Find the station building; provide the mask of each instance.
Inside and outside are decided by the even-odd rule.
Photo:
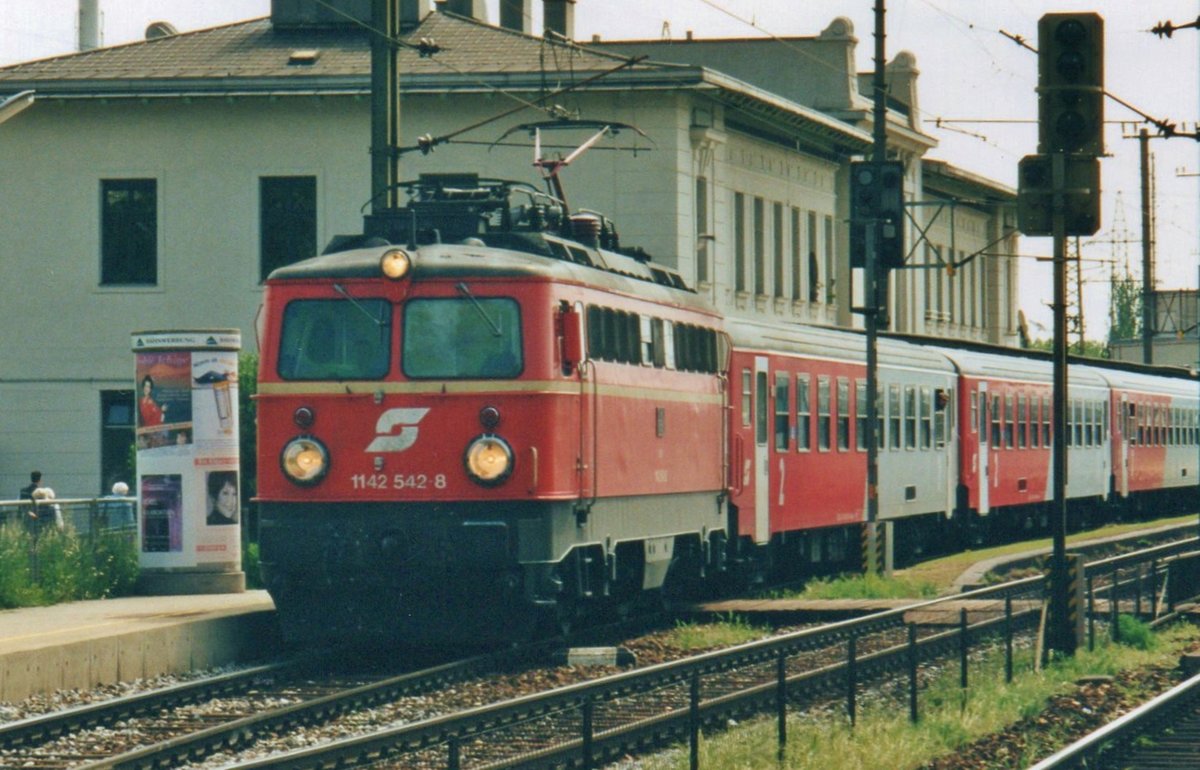
[[[360,232],[370,193],[370,66],[367,0],[338,0],[339,12],[306,0],[274,0],[272,16],[178,35],[157,24],[147,40],[0,68],[0,98],[33,88],[35,105],[1,126],[0,267],[11,321],[0,334],[0,499],[24,486],[29,469],[40,468],[61,496],[100,493],[124,472],[132,439],[134,388],[130,332],[150,329],[238,327],[247,350],[254,351],[262,282],[272,269],[319,252],[335,235]],[[631,126],[574,161],[562,174],[572,207],[600,211],[616,222],[623,244],[641,246],[656,259],[677,268],[726,312],[778,321],[857,326],[856,278],[848,257],[848,168],[871,149],[870,75],[855,71],[857,37],[848,19],[814,20],[814,36],[772,40],[597,41],[575,44],[571,0],[545,0],[546,33],[530,34],[530,0],[503,3],[499,26],[485,20],[481,0],[446,0],[430,13],[423,0],[400,0],[408,46],[399,49],[401,147],[413,149],[401,158],[404,176],[461,171],[538,183],[529,136],[513,126],[564,117]],[[891,329],[1010,345],[1017,342],[1015,191],[927,156],[937,141],[921,130],[915,55],[902,51],[887,65],[889,156],[905,163],[909,221],[907,268],[892,274],[888,308]],[[559,138],[562,153],[594,132],[593,128]]]

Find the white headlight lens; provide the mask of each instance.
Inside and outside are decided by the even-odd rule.
[[[487,486],[500,485],[510,474],[513,467],[513,451],[503,439],[493,436],[480,436],[472,441],[467,448],[464,458],[464,463],[469,476],[477,483]]]
[[[304,437],[291,440],[285,447],[281,456],[281,465],[286,476],[295,483],[302,485],[313,485],[324,477],[329,465],[329,455],[324,446],[314,439]]]
[[[380,261],[380,267],[383,274],[388,278],[392,280],[399,280],[408,274],[411,266],[411,261],[408,255],[404,251],[397,249],[392,249],[383,254]]]

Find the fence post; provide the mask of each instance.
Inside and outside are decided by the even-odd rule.
[[[593,727],[594,703],[591,695],[586,695],[581,706],[582,714],[582,764],[583,770],[593,770]]]
[[[460,745],[458,737],[453,737],[449,739],[448,750],[448,759],[447,770],[460,770]]]
[[[1142,565],[1138,564],[1136,568],[1134,581],[1135,589],[1134,617],[1140,619],[1142,615],[1143,572]]]
[[[1087,583],[1088,605],[1088,651],[1094,651],[1095,647],[1095,601],[1093,576],[1087,576]]]
[[[787,704],[786,654],[781,650],[777,660],[777,708],[778,730],[778,759],[781,763],[784,758],[787,739]]]
[[[919,721],[918,704],[918,661],[917,632],[915,623],[909,623],[908,630],[910,688],[909,696],[910,720],[914,724]]]
[[[968,654],[969,650],[968,635],[968,616],[967,609],[964,607],[960,609],[960,650],[961,672],[961,688],[965,690],[968,686]]]
[[[1152,620],[1158,617],[1158,579],[1157,558],[1151,561],[1150,572],[1150,615]]]
[[[1111,640],[1115,642],[1119,640],[1120,636],[1118,616],[1119,614],[1119,571],[1115,565],[1112,567],[1112,573],[1110,589],[1110,619],[1111,627],[1110,632]]]
[[[1005,664],[1005,682],[1010,684],[1013,680],[1013,639],[1012,616],[1012,597],[1009,595],[1005,597],[1005,649],[1006,653]]]
[[[856,681],[857,677],[856,664],[856,636],[852,633],[848,640],[847,683],[847,706],[850,723],[852,727],[856,725]]]
[[[699,672],[694,672],[690,681],[689,710],[690,754],[689,770],[699,770],[699,749],[700,727],[699,711],[700,689]]]

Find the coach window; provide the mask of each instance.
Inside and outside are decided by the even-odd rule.
[[[768,400],[769,394],[767,372],[756,372],[755,395],[757,402],[755,406],[755,428],[756,444],[765,447],[768,439]]]
[[[672,370],[676,369],[677,365],[674,342],[675,332],[675,324],[670,321],[663,321],[663,328],[664,367]]]
[[[982,426],[982,424],[979,420],[978,407],[978,392],[973,388],[970,393],[970,426],[973,431]]]
[[[742,376],[741,410],[742,414],[742,423],[743,427],[749,427],[751,424],[752,402],[752,373],[750,369],[743,369]]]
[[[917,434],[917,407],[916,402],[917,396],[915,386],[905,386],[904,391],[904,448],[909,449],[916,449]]]
[[[1083,446],[1083,425],[1084,419],[1083,406],[1083,402],[1077,399],[1073,401],[1073,412],[1074,416],[1073,423],[1073,446],[1078,447]]]
[[[848,451],[850,447],[850,414],[849,391],[849,382],[847,378],[839,377],[837,381],[837,444],[839,451]]]
[[[829,377],[818,377],[818,421],[817,425],[818,441],[818,449],[825,452],[831,448],[831,424],[832,420],[831,401],[831,385]]]
[[[806,374],[797,375],[796,385],[797,438],[796,443],[798,451],[809,451],[811,447],[811,426],[810,377]]]
[[[790,421],[790,408],[791,404],[789,390],[790,375],[785,372],[776,372],[775,379],[775,447],[777,451],[787,451],[789,447]]]
[[[666,364],[666,356],[664,340],[664,326],[665,322],[659,318],[655,318],[651,320],[652,356],[651,360],[654,367],[659,368],[664,368]]]
[[[894,450],[901,448],[901,428],[902,416],[900,390],[900,385],[890,384],[888,394],[888,418],[889,448]]]
[[[1005,407],[1004,444],[1006,449],[1014,448],[1015,444],[1015,399],[1014,395],[1010,393],[1005,396]]]
[[[653,365],[655,359],[654,352],[652,325],[655,320],[648,316],[643,315],[639,317],[639,334],[641,350],[641,363],[646,366]]]
[[[1052,412],[1051,405],[1047,397],[1043,396],[1038,400],[1040,401],[1042,425],[1041,431],[1042,441],[1042,447],[1047,449],[1051,448],[1052,442]]]
[[[919,393],[920,409],[920,449],[927,450],[932,447],[932,395],[930,387],[921,387]]]
[[[877,449],[882,450],[886,447],[885,420],[885,415],[884,390],[882,384],[877,383],[876,398],[876,433]]]
[[[1029,436],[1031,448],[1040,448],[1040,426],[1041,422],[1040,409],[1040,399],[1036,396],[1029,396]]]
[[[947,427],[950,422],[951,412],[953,405],[952,394],[950,390],[936,389],[934,393],[934,447],[940,449],[946,445],[947,437]]]
[[[994,448],[999,449],[1003,447],[1001,430],[1002,410],[1002,398],[998,395],[993,395],[991,403],[991,444]]]
[[[1027,429],[1028,419],[1027,402],[1026,395],[1018,395],[1017,406],[1017,446],[1022,449],[1027,446]]]
[[[866,384],[864,380],[855,380],[855,417],[856,451],[865,451],[867,447],[866,440],[867,425]]]

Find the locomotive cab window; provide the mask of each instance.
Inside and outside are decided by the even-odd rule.
[[[416,379],[451,379],[514,378],[523,371],[521,318],[518,303],[511,298],[466,296],[462,298],[426,298],[409,300],[405,305],[401,365],[405,376]]]
[[[391,305],[383,299],[356,298],[353,300],[299,300],[289,303],[284,311],[278,363],[278,375],[285,380],[357,380],[382,378],[388,372],[391,328]]]

